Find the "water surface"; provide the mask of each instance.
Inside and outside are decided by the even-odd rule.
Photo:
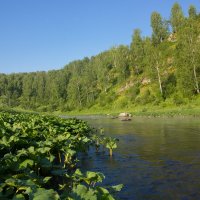
[[[94,117],[81,117],[94,127],[99,128],[103,127],[106,135],[108,135],[119,138],[118,149],[114,150],[114,155],[112,159],[108,155],[108,151],[105,153],[96,153],[92,150],[89,155],[82,158],[80,163],[86,170],[101,171],[106,177],[104,184],[107,185],[113,185],[123,183],[124,187],[118,195],[120,199],[140,200],[151,199],[174,200],[179,199],[183,200],[200,199],[200,126],[199,119],[191,118],[144,118],[140,117],[134,118],[130,121],[120,121],[117,119],[102,118]]]

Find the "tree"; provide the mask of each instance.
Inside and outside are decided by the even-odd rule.
[[[153,12],[151,16],[151,26],[153,31],[152,36],[152,40],[154,45],[156,45],[162,42],[168,35],[168,26],[166,21],[162,19],[161,15],[157,12]]]
[[[32,87],[34,91],[34,96],[35,102],[33,103],[40,105],[46,103],[45,95],[46,87],[46,73],[44,72],[37,72],[34,77],[33,83]]]
[[[85,106],[89,107],[94,104],[95,99],[96,99],[98,94],[97,85],[97,77],[95,72],[94,67],[91,62],[86,65],[85,64],[85,69],[83,73],[82,80],[83,78],[83,88],[85,96],[84,95],[85,102]]]
[[[154,79],[158,84],[160,93],[160,96],[163,97],[163,92],[164,94],[163,88],[163,84],[164,80],[166,77],[164,76],[167,66],[166,56],[165,54],[167,50],[166,49],[168,48],[167,44],[169,43],[165,42],[164,42],[158,45],[159,46],[154,46],[151,41],[152,40],[146,39],[145,44],[145,49],[146,65],[146,70],[149,74],[153,83]]]
[[[36,73],[26,73],[28,74],[24,74],[23,79],[22,93],[21,102],[22,106],[27,109],[33,109],[33,106],[34,102],[33,104],[34,91],[33,87],[34,77]]]
[[[177,47],[177,51],[176,60],[178,69],[177,72],[178,80],[178,84],[180,89],[185,95],[190,96],[194,94],[195,93],[199,94],[200,93],[199,82],[199,74],[200,68],[199,64],[200,60],[200,41],[199,37],[200,33],[200,25],[198,21],[191,19],[189,19],[186,23],[185,25],[180,31]]]
[[[160,62],[163,62],[161,61],[162,59],[162,55],[161,50],[160,52],[157,48],[153,47],[152,50],[151,56],[152,66],[156,71],[157,72],[157,76],[159,85],[160,92],[162,96],[163,94],[163,89],[161,75],[160,69],[161,67]]]
[[[192,5],[190,5],[188,12],[190,20],[191,19],[193,19],[197,17],[197,14],[196,7]]]
[[[102,92],[107,93],[109,89],[113,84],[113,76],[112,69],[114,68],[115,64],[114,62],[113,64],[113,53],[112,55],[110,51],[106,51],[102,53],[101,53],[94,58],[93,61],[94,67],[96,68],[97,80],[97,89],[98,89]]]
[[[94,68],[92,65],[93,61],[92,63],[89,58],[85,58],[82,60],[76,61],[72,63],[68,66],[68,70],[69,69],[71,74],[68,85],[67,86],[67,101],[69,105],[72,109],[76,107],[80,109],[84,107],[88,107],[92,105],[97,95],[97,79]]]
[[[139,29],[135,29],[132,37],[132,41],[130,47],[131,59],[131,63],[133,67],[134,65],[135,71],[135,73],[139,75],[143,70],[144,65],[143,61],[144,57],[144,46],[143,41],[141,35],[141,31]]]
[[[184,16],[181,6],[177,3],[175,3],[172,8],[171,11],[171,13],[170,20],[173,32],[175,33],[179,31],[184,22]]]
[[[110,51],[111,55],[112,53],[113,67],[114,68],[113,70],[117,75],[118,83],[125,81],[128,77],[130,73],[129,64],[130,64],[129,60],[130,52],[128,46],[120,45],[121,46],[111,48]]]
[[[7,101],[6,95],[6,91],[7,79],[7,75],[3,74],[0,74],[0,105],[6,105],[7,104],[6,100]]]
[[[165,68],[165,62],[164,53],[166,50],[162,47],[166,45],[164,44],[163,43],[164,39],[167,38],[168,34],[168,26],[166,21],[162,20],[162,18],[160,14],[156,12],[153,12],[151,16],[151,25],[153,32],[152,36],[151,43],[147,43],[147,57],[149,58],[148,65],[150,68],[152,72],[151,74],[156,77],[156,78],[158,81],[160,93],[160,94],[163,98],[163,87],[162,72],[160,71],[164,71],[163,68]]]

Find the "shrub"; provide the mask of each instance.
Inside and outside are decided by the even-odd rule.
[[[147,104],[154,101],[155,100],[155,96],[151,95],[150,91],[148,90],[150,89],[148,89],[144,91],[142,95],[138,96],[135,100],[136,103],[143,105]]]
[[[176,92],[173,96],[173,103],[176,105],[186,104],[188,101],[188,99],[184,98],[182,94],[179,92],[177,94]]]
[[[128,95],[130,96],[130,100],[133,101],[135,101],[136,97],[138,96],[140,92],[139,85],[137,84],[130,88],[129,92],[128,90]]]
[[[120,109],[128,107],[129,103],[129,100],[124,96],[123,96],[119,98],[114,102],[114,108],[119,108]]]

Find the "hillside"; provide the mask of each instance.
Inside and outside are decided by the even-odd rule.
[[[171,15],[169,20],[164,20],[158,12],[153,12],[151,16],[152,37],[142,37],[140,30],[136,29],[133,34],[130,46],[121,45],[108,50],[92,57],[74,61],[68,64],[63,69],[45,72],[22,73],[10,74],[0,74],[0,106],[47,112],[86,112],[91,113],[112,112],[116,112],[124,110],[129,110],[133,112],[146,112],[157,109],[159,113],[165,110],[182,110],[182,108],[189,110],[195,110],[199,113],[198,107],[200,104],[199,88],[200,78],[200,16],[197,12],[195,6],[190,6],[187,18],[183,13],[180,5],[176,2],[171,9]]]

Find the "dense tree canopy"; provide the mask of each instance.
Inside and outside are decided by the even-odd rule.
[[[175,3],[172,8],[171,11],[171,15],[170,20],[173,31],[175,33],[183,26],[184,20],[184,16],[181,6],[177,3]]]
[[[156,105],[169,100],[177,104],[185,102],[179,98],[185,98],[189,100],[199,95],[200,91],[200,18],[195,7],[191,5],[188,10],[189,17],[184,16],[181,6],[176,2],[171,9],[171,15],[169,20],[164,20],[158,12],[153,12],[151,16],[152,37],[143,37],[139,29],[134,30],[130,46],[119,45],[90,58],[86,58],[74,61],[68,64],[62,69],[45,72],[21,73],[5,75],[0,73],[0,106],[18,107],[40,111],[55,111],[57,110],[66,111],[86,109],[91,107],[96,108],[123,108],[132,105],[145,104],[150,103]]]
[[[157,12],[153,12],[151,16],[151,26],[153,31],[152,36],[152,40],[154,44],[155,45],[156,45],[162,42],[168,35],[168,31],[167,22],[162,19],[161,15]]]

